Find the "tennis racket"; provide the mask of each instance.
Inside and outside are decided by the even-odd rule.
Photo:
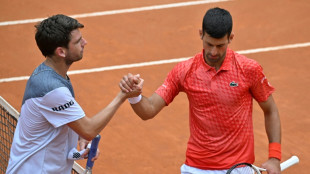
[[[84,170],[84,174],[92,174],[92,170],[94,163],[95,162],[91,161],[92,158],[96,156],[98,146],[101,136],[99,135],[97,135],[92,141],[89,153],[88,152],[88,157],[85,172]]]
[[[248,163],[240,163],[235,165],[228,170],[226,174],[261,174],[262,171],[266,171],[266,169],[258,167],[252,164]],[[298,163],[299,162],[299,158],[296,156],[292,156],[291,158],[285,161],[280,164],[281,170],[282,171],[293,165]]]

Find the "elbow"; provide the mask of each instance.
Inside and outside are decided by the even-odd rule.
[[[81,137],[88,141],[90,141],[95,137],[89,136],[83,136]]]
[[[155,117],[155,115],[144,115],[142,116],[138,116],[144,121],[146,121],[151,119]]]
[[[99,134],[95,132],[90,130],[91,131],[86,131],[83,133],[81,133],[83,134],[78,136],[80,136],[84,139],[88,141],[90,141],[94,139],[94,138]]]
[[[143,121],[147,121],[148,120],[152,118],[150,118],[140,117]]]
[[[89,137],[82,136],[82,138],[88,141],[91,141],[93,139]]]

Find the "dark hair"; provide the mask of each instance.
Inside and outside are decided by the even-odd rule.
[[[76,29],[85,27],[84,26],[84,25],[79,23],[77,20],[67,16],[60,14],[49,17],[36,25],[35,24],[36,31],[35,38],[37,45],[41,51],[41,52],[45,57],[48,56],[53,55],[56,48],[59,47],[68,47],[68,44],[71,39],[71,32]]]
[[[230,14],[227,10],[216,7],[216,8],[209,9],[204,16],[202,26],[203,34],[207,33],[208,34],[212,37],[215,38],[221,38],[228,34],[228,38],[230,36],[232,29],[233,23],[232,18]]]

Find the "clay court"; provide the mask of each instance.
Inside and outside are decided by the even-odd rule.
[[[134,73],[139,73],[144,80],[143,95],[150,96],[163,82],[167,74],[178,61],[191,57],[202,50],[202,45],[199,35],[202,19],[207,9],[217,6],[229,10],[233,16],[235,37],[229,47],[259,62],[262,66],[267,77],[276,90],[273,95],[277,103],[281,118],[282,128],[282,157],[284,161],[295,154],[300,158],[300,163],[284,171],[285,174],[305,174],[309,172],[310,150],[310,119],[309,115],[310,59],[310,4],[309,0],[273,0],[236,0],[207,3],[192,4],[203,1],[171,0],[145,1],[141,0],[122,0],[116,1],[102,0],[86,1],[80,0],[70,1],[43,1],[35,0],[13,1],[2,0],[0,8],[0,60],[0,95],[19,111],[20,109],[27,78],[32,72],[44,59],[36,45],[34,38],[35,28],[35,22],[28,20],[42,18],[60,13],[68,15],[87,14],[75,17],[86,26],[82,31],[83,37],[89,42],[85,48],[83,59],[72,65],[69,74],[75,90],[76,99],[89,117],[93,116],[108,104],[119,91],[118,83],[123,76],[129,72]],[[124,103],[108,125],[101,133],[102,137],[99,146],[101,153],[100,159],[95,162],[94,173],[111,174],[175,174],[180,173],[180,166],[184,163],[187,140],[189,136],[188,115],[188,102],[185,93],[180,93],[174,100],[172,104],[165,108],[152,120],[142,121],[132,110],[128,102]],[[264,115],[255,101],[253,115],[254,121],[256,166],[267,160],[268,142],[264,127]],[[78,161],[84,168],[86,161]],[[180,2],[191,2],[181,6]],[[26,22],[9,23],[21,20]],[[159,7],[157,8],[139,8],[141,7]],[[95,15],[94,12],[102,12]],[[131,11],[127,9],[136,9]]]

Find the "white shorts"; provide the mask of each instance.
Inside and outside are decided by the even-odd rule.
[[[206,170],[200,169],[186,165],[187,164],[183,164],[180,169],[181,169],[181,174],[226,174],[227,170]]]

